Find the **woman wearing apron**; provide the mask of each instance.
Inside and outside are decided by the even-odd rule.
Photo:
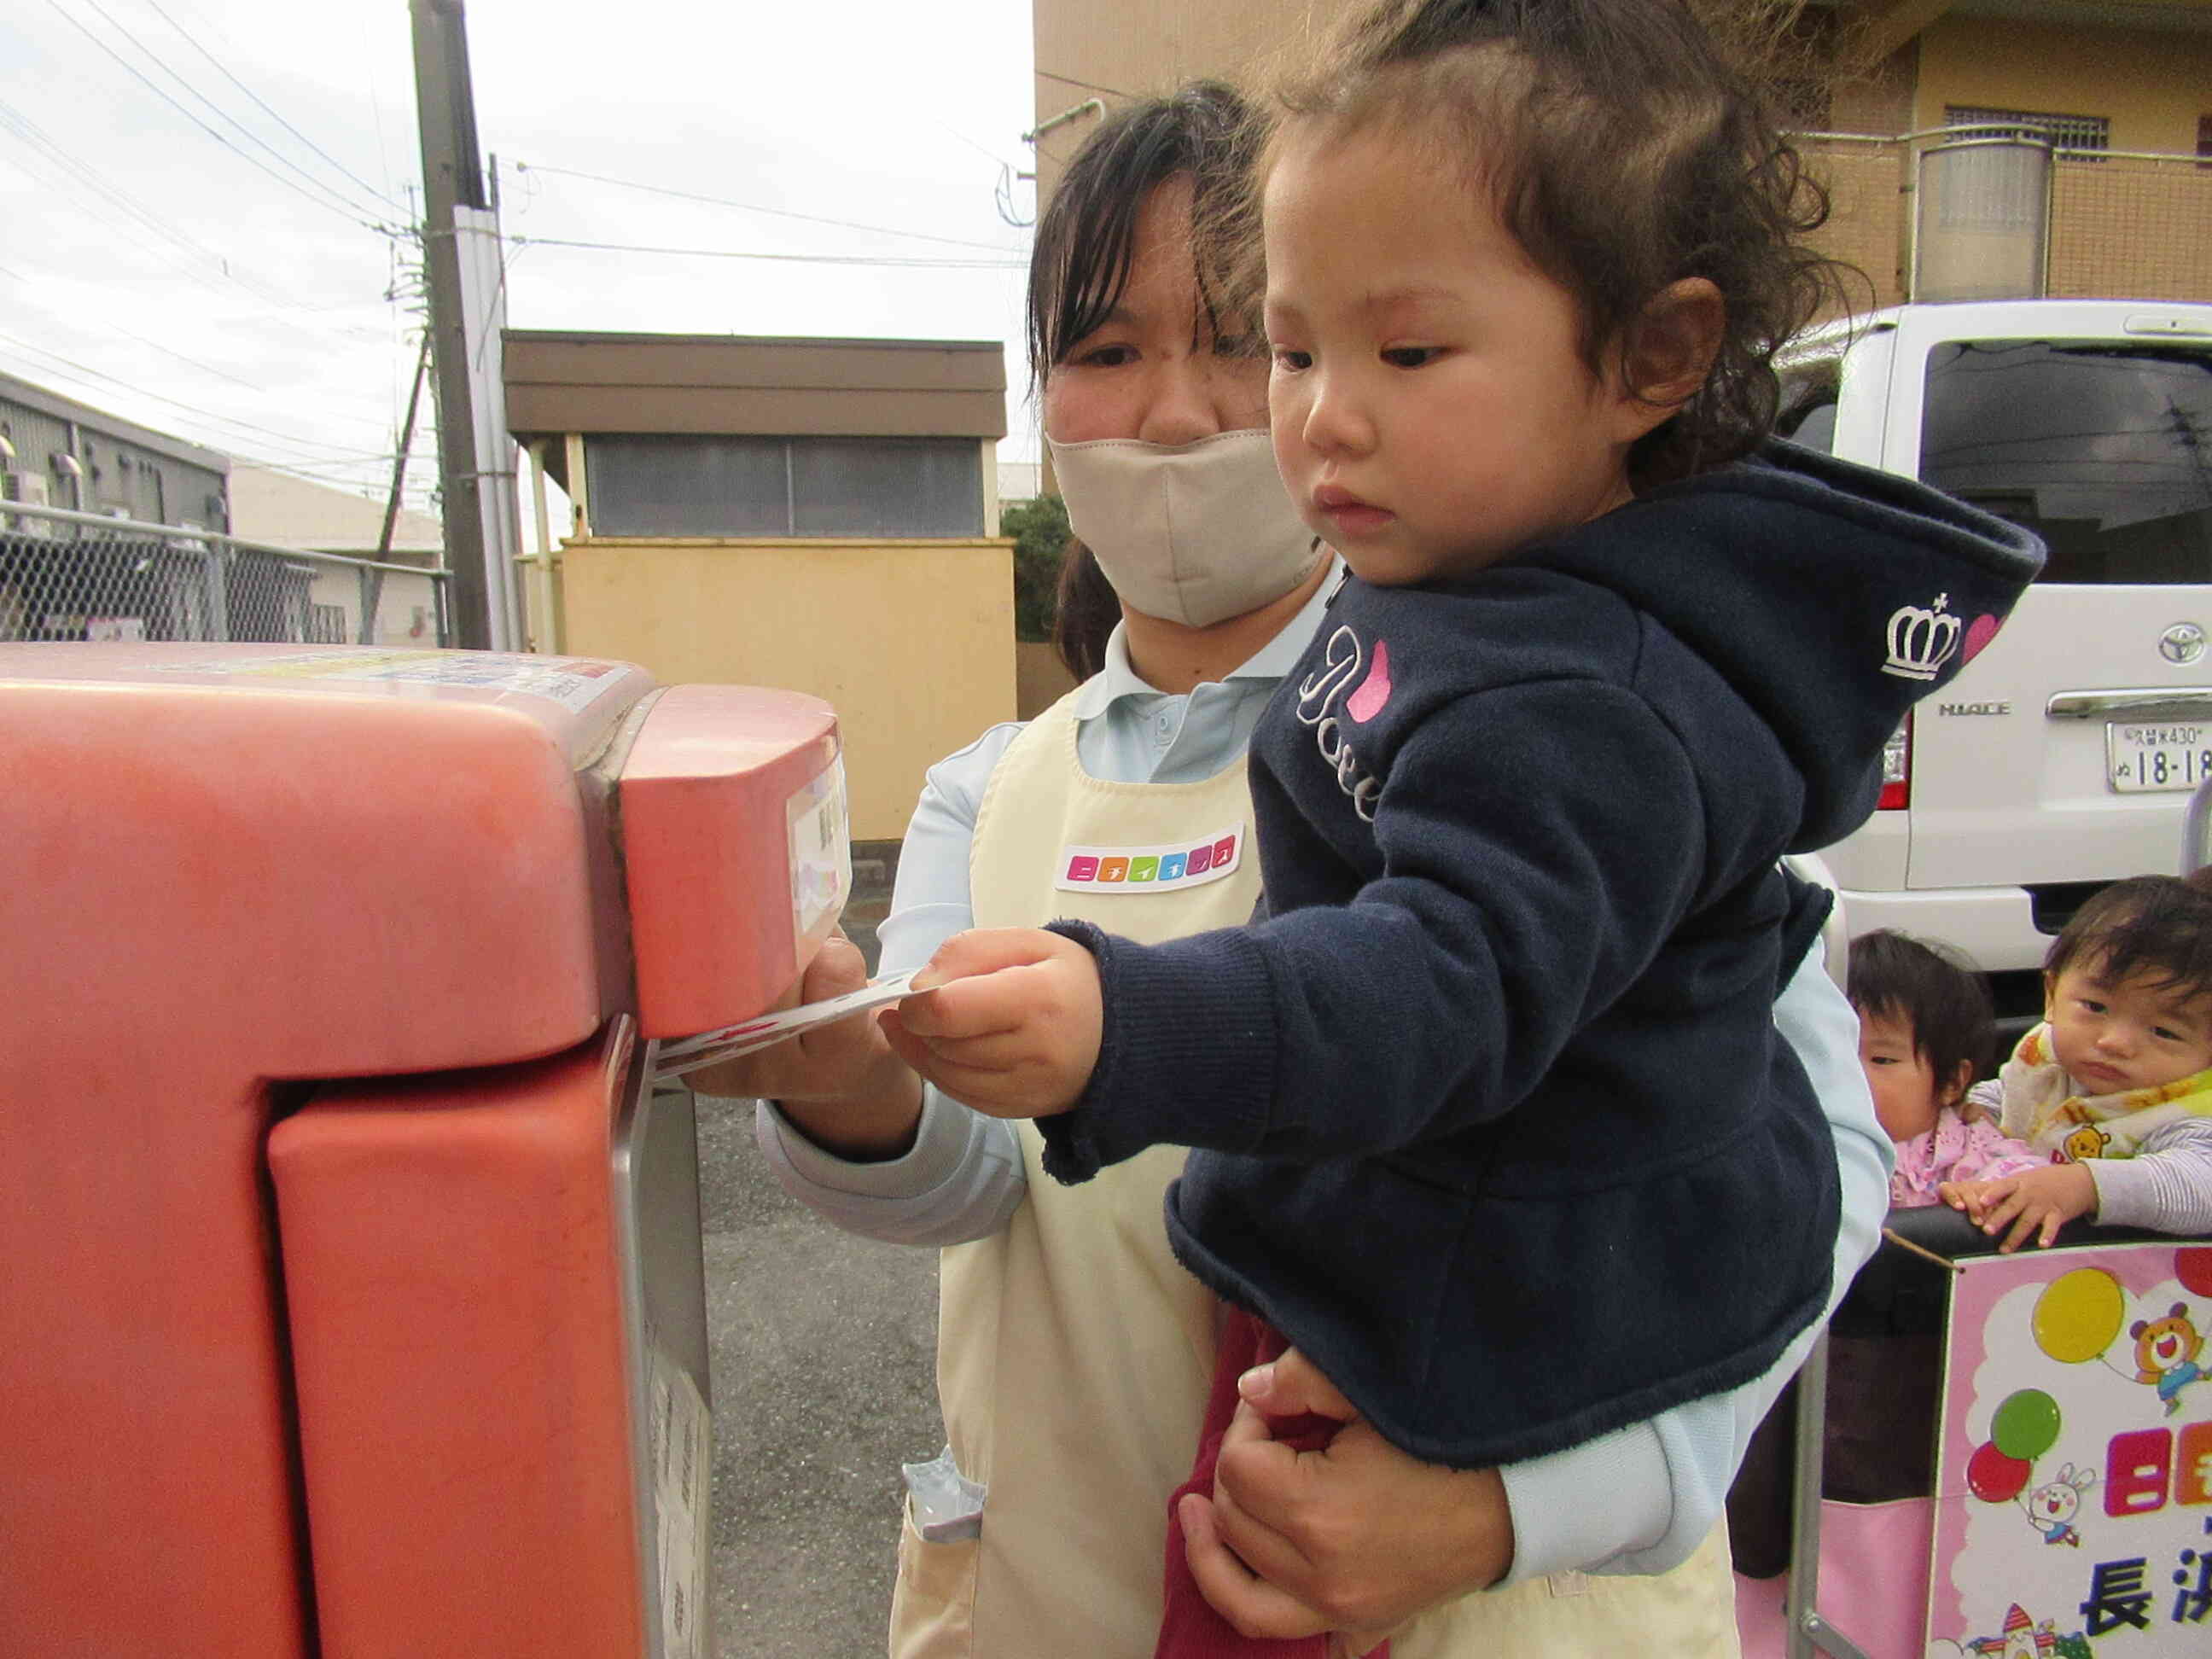
[[[1226,88],[1203,84],[1114,113],[1078,152],[1039,227],[1030,292],[1030,347],[1042,378],[1044,429],[1073,524],[1119,599],[1111,638],[1062,647],[1091,678],[1031,723],[999,726],[933,769],[904,842],[891,914],[879,929],[884,973],[921,965],[952,932],[1078,915],[1146,942],[1244,921],[1259,896],[1243,756],[1257,711],[1318,626],[1339,567],[1306,533],[1276,481],[1265,428],[1267,361],[1249,320],[1216,313],[1194,235],[1212,204],[1207,181],[1237,166],[1240,106]],[[957,1472],[980,1491],[980,1524],[934,1540],[905,1527],[890,1638],[892,1659],[1151,1655],[1159,1619],[1166,1498],[1188,1471],[1212,1369],[1216,1304],[1169,1253],[1161,1202],[1182,1154],[1161,1147],[1069,1188],[1042,1175],[1034,1127],[979,1116],[922,1085],[859,1018],[694,1079],[713,1093],[760,1096],[758,1140],[784,1187],[840,1227],[943,1250],[938,1382]],[[1395,1631],[1394,1658],[1735,1652],[1729,1560],[1717,1516],[1742,1444],[1812,1340],[1809,1331],[1769,1377],[1553,1457],[1469,1474],[1421,1466],[1355,1424],[1316,1462],[1224,1462],[1220,1535],[1200,1581],[1231,1620],[1261,1634]],[[1887,1178],[1848,1006],[1808,958],[1775,1014],[1828,1105],[1844,1188],[1837,1293],[1875,1245]],[[856,950],[833,940],[797,993],[809,1001],[855,988],[865,973]]]

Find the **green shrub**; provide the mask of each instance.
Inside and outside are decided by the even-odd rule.
[[[1000,511],[1000,534],[1015,538],[1013,568],[1016,639],[1027,642],[1046,642],[1050,639],[1055,606],[1055,597],[1063,553],[1071,537],[1065,504],[1055,495],[1042,495],[1032,500],[1005,505]]]

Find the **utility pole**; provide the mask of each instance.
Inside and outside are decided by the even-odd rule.
[[[420,398],[430,362],[431,332],[426,326],[397,447],[392,476],[374,557],[379,566],[390,559],[397,515],[401,505],[407,465],[416,428]],[[362,572],[362,598],[358,642],[364,645],[374,643],[374,627],[380,600],[383,571],[380,568]]]
[[[410,0],[425,200],[425,269],[436,403],[442,508],[455,637],[462,647],[520,649],[521,640],[513,567],[520,540],[514,445],[505,428],[500,343],[505,310],[496,216],[478,153],[462,0]]]

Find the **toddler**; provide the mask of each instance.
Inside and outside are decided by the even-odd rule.
[[[1072,1182],[1158,1143],[1193,1147],[1166,1215],[1177,1256],[1209,1287],[1288,1337],[1383,1436],[1420,1459],[1471,1468],[1546,1453],[1759,1375],[1824,1306],[1838,1218],[1833,1147],[1801,1066],[1772,1029],[1775,995],[1818,931],[1826,897],[1784,877],[1777,860],[1844,836],[1873,808],[1884,739],[1994,633],[2041,559],[2033,537],[1914,483],[1766,441],[1777,396],[1770,356],[1815,306],[1822,264],[1791,240],[1821,214],[1794,154],[1676,0],[1392,0],[1352,26],[1327,69],[1286,99],[1257,177],[1274,453],[1293,501],[1351,568],[1307,654],[1261,715],[1249,757],[1267,918],[1147,948],[1081,923],[956,936],[884,1027],[917,1070],[977,1110],[1039,1120],[1043,1169]]]
[[[1861,1054],[1879,1120],[1896,1147],[1897,1160],[1891,1183],[1891,1203],[1895,1208],[1936,1206],[1942,1182],[1998,1178],[2041,1166],[2044,1158],[2022,1142],[2008,1139],[1986,1118],[1963,1118],[1959,1109],[1995,1034],[1989,991],[1979,975],[1929,945],[1900,933],[1881,929],[1857,936],[1850,945],[1847,994],[1861,1020]]]
[[[1940,1194],[2011,1251],[2032,1237],[2048,1246],[2065,1222],[2078,1218],[2190,1235],[2212,1231],[2212,898],[2202,872],[2188,880],[2162,876],[2134,877],[2102,890],[2079,909],[2049,950],[2045,966],[2045,1020],[2023,1037],[1995,1082],[1977,1086],[1969,1098],[1998,1111],[2003,1133],[2029,1143],[2045,1161],[2027,1173],[1945,1182]]]

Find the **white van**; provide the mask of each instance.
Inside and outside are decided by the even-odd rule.
[[[1954,944],[1989,972],[2008,1024],[2040,1012],[2039,965],[2051,938],[2090,891],[2122,876],[2178,869],[2183,809],[2212,760],[2212,304],[2049,300],[1909,305],[1814,333],[1784,356],[1782,433],[1798,442],[1925,482],[2038,532],[2051,547],[2050,563],[1996,640],[1912,716],[1893,744],[1881,808],[1863,830],[1824,851],[1854,933],[1882,926]]]

